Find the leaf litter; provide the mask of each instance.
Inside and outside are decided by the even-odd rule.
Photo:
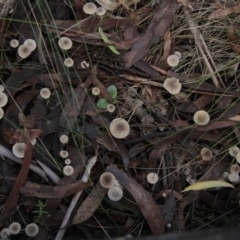
[[[119,237],[131,234],[135,237],[199,229],[203,227],[212,228],[227,226],[230,219],[233,227],[240,213],[232,211],[238,207],[239,183],[239,172],[233,172],[232,165],[240,162],[238,155],[232,157],[229,153],[229,147],[239,146],[239,123],[240,119],[239,102],[239,2],[223,3],[219,1],[157,1],[153,0],[111,1],[111,5],[102,0],[92,1],[108,9],[107,14],[103,16],[84,14],[83,7],[86,1],[23,1],[3,0],[0,5],[1,51],[0,92],[0,101],[1,159],[0,163],[3,197],[0,201],[1,213],[0,222],[1,228],[7,228],[13,220],[18,220],[22,227],[34,221],[41,229],[36,239],[59,239],[67,238],[98,239]],[[117,202],[110,200],[108,192],[98,181],[104,172],[110,172],[116,177],[114,188],[123,193],[123,197]],[[110,132],[110,123],[116,118],[124,118],[130,126],[130,133],[123,139],[114,138]],[[34,39],[38,47],[25,58],[21,58],[17,49],[9,45],[13,38],[23,45],[26,39]],[[178,78],[182,88],[180,94],[172,95],[164,88],[165,78]],[[205,125],[197,125],[193,116],[199,110],[207,111],[211,120]],[[15,143],[27,143],[24,158],[18,158],[11,152]],[[73,171],[71,177],[63,174],[66,158],[60,157],[60,151],[65,151]],[[58,43],[60,37],[69,37],[74,45],[68,50],[60,49]],[[207,148],[213,153],[210,161],[203,160],[201,153],[201,148]],[[167,58],[174,54],[179,57],[179,65],[171,67]],[[159,180],[153,185],[148,182],[146,176],[150,173],[156,173]],[[41,98],[40,90],[47,87],[51,93],[50,99]],[[74,66],[67,68],[62,62],[67,58],[73,58]],[[92,94],[92,87],[98,87],[100,91],[98,97]],[[107,104],[115,105],[115,112],[108,112]],[[69,137],[66,143],[59,142],[62,135]],[[99,99],[104,99],[104,107],[98,108]],[[24,238],[24,230],[18,236]]]

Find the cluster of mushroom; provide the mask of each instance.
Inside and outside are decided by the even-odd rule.
[[[17,48],[18,46],[18,55],[23,59],[27,58],[36,48],[37,46],[36,41],[33,39],[26,39],[23,44],[19,46],[19,41],[16,39],[12,39],[10,42],[10,46],[13,48]]]
[[[87,14],[92,15],[96,13],[98,16],[102,16],[106,14],[106,9],[103,7],[97,7],[94,3],[90,2],[88,3],[86,3],[83,7],[83,11]]]
[[[107,193],[110,200],[115,201],[119,201],[123,196],[123,191],[121,186],[118,182],[113,174],[109,172],[104,172],[100,177],[99,181],[102,187],[103,187],[109,190],[108,191]]]
[[[11,236],[9,235],[15,235],[19,234],[21,230],[21,226],[20,223],[16,222],[14,222],[10,224],[8,228],[3,228],[1,231],[0,235],[2,239],[7,239]],[[38,225],[34,223],[29,223],[25,228],[25,234],[29,237],[33,237],[37,235],[39,231],[39,229]]]
[[[236,158],[236,163],[231,165],[229,171],[229,172],[231,172],[226,174],[229,181],[233,183],[239,183],[240,181],[239,172],[240,174],[240,165],[239,167],[240,161],[240,149],[236,146],[232,146],[234,147],[229,148],[229,153],[232,157]]]
[[[62,150],[60,151],[60,155],[64,160],[65,158],[64,163],[67,165],[63,167],[63,172],[65,176],[71,176],[74,172],[74,168],[69,164],[71,164],[71,160],[68,158],[67,158],[69,154],[68,151],[64,150]],[[67,135],[61,135],[59,140],[60,140],[61,143],[64,144],[68,143],[69,139]]]
[[[7,104],[8,100],[8,96],[3,92],[4,90],[4,86],[2,85],[0,85],[0,119],[2,119],[4,115],[4,110],[2,108]]]

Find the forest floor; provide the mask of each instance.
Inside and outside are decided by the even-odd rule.
[[[85,0],[0,0],[0,117],[0,182],[0,216],[1,238],[12,239],[27,239],[27,224],[35,223],[39,231],[33,238],[41,240],[54,239],[108,239],[125,236],[134,237],[228,227],[236,227],[240,225],[239,189],[240,137],[240,5],[238,0],[223,1],[219,0],[128,0],[92,0],[97,6],[107,8],[106,14],[102,8],[92,15],[83,12]],[[7,236],[13,222],[21,223],[20,232]],[[102,187],[104,181],[109,187]]]

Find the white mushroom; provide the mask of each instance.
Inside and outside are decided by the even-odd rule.
[[[64,166],[63,171],[64,175],[67,176],[71,176],[74,172],[74,168],[72,166],[68,165],[66,166]]]
[[[51,93],[49,89],[50,88],[42,88],[40,92],[41,97],[44,99],[49,99],[51,95]]]
[[[74,64],[74,62],[72,58],[66,58],[64,61],[64,65],[67,67],[72,67]]]
[[[113,112],[114,112],[116,108],[115,105],[111,104],[108,104],[107,107],[107,111],[112,113]]]
[[[178,65],[179,63],[179,57],[173,54],[174,55],[169,55],[167,59],[167,62],[169,66],[174,67]]]
[[[26,145],[25,143],[15,143],[12,148],[12,151],[14,155],[18,158],[23,158],[25,153]]]
[[[18,55],[23,59],[27,58],[31,53],[32,52],[30,47],[25,45],[21,45],[20,47],[19,45],[18,51]]]
[[[170,78],[165,79],[164,84],[163,82],[163,86],[169,93],[174,95],[179,93],[181,90],[182,84],[178,81],[180,80],[174,77],[172,77]]]
[[[66,144],[67,143],[69,139],[67,135],[61,135],[60,140],[61,143]]]
[[[110,124],[110,131],[112,135],[116,138],[120,139],[124,138],[128,136],[130,132],[130,127],[128,123],[125,119],[119,118],[115,118]]]
[[[90,3],[86,3],[83,7],[83,11],[87,14],[91,15],[95,14],[97,10],[97,6],[93,3],[89,2]]]
[[[92,94],[96,96],[100,94],[100,89],[97,87],[93,87],[92,90]]]
[[[16,39],[12,39],[10,42],[10,46],[13,48],[17,48],[19,45],[19,41]]]
[[[60,156],[63,158],[67,158],[69,154],[68,151],[64,150],[61,150],[60,152]]]
[[[106,9],[103,7],[99,7],[98,9],[97,7],[96,13],[98,16],[102,16],[106,14]]]
[[[151,184],[156,184],[159,179],[157,174],[155,173],[148,173],[147,177],[147,181]]]
[[[0,107],[4,107],[7,103],[8,102],[8,98],[6,94],[2,92],[0,92]]]
[[[113,174],[109,172],[106,172],[101,175],[99,180],[102,187],[107,188],[111,188],[113,187],[115,182],[115,178]]]
[[[9,225],[9,229],[10,233],[15,235],[19,233],[21,231],[21,227],[20,223],[16,222],[14,222]]]
[[[34,223],[31,223],[27,225],[25,229],[25,232],[27,236],[32,237],[33,237],[37,235],[39,231],[39,229],[38,225]]]
[[[194,115],[193,118],[193,119],[196,124],[201,126],[204,125],[208,124],[210,120],[210,116],[209,115],[206,111],[202,110],[197,111]]]
[[[113,201],[119,201],[123,196],[123,192],[122,188],[115,186],[113,186],[113,187],[109,189],[107,194],[108,194],[109,199]]]
[[[35,50],[37,45],[35,40],[33,39],[26,39],[23,44],[24,45],[29,47],[31,51],[34,51]]]
[[[64,50],[69,50],[72,46],[72,40],[70,38],[66,37],[61,37],[58,42],[59,47]]]

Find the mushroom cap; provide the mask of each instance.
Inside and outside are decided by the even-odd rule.
[[[21,227],[20,223],[16,222],[14,222],[9,225],[9,230],[11,234],[17,234],[21,231]]]
[[[69,154],[68,151],[64,150],[61,150],[60,152],[60,156],[63,158],[67,158]]]
[[[81,68],[85,69],[87,67],[89,67],[89,63],[85,61],[82,61],[80,65],[81,65]],[[86,67],[85,66],[86,64]]]
[[[42,88],[40,92],[41,97],[44,99],[49,99],[51,95],[51,90],[50,92],[49,88]]]
[[[234,173],[230,173],[228,176],[228,180],[231,182],[236,183],[239,181],[239,175]]]
[[[61,143],[66,144],[67,143],[69,139],[67,135],[61,135],[60,139],[59,139]]]
[[[130,132],[130,128],[129,124],[125,119],[119,118],[115,118],[110,124],[110,131],[112,135],[116,138],[121,139],[127,137]]]
[[[87,14],[91,15],[95,14],[97,10],[97,6],[93,3],[89,2],[90,3],[86,3],[83,7],[83,11]]]
[[[180,60],[179,57],[173,54],[174,55],[169,55],[167,59],[167,62],[169,66],[174,67],[178,65]]]
[[[232,157],[236,157],[236,156],[240,150],[237,146],[233,146],[229,148],[229,153]]]
[[[180,80],[174,77],[172,77],[170,78],[165,79],[163,86],[169,93],[174,95],[179,93],[181,90],[182,84],[178,81]]]
[[[23,158],[25,153],[26,144],[24,143],[15,143],[12,148],[12,151],[15,157],[16,156],[18,158]]]
[[[0,233],[1,238],[4,239],[8,239],[8,237],[10,234],[10,232],[8,228],[3,228]]]
[[[19,45],[19,41],[16,39],[12,39],[10,42],[10,46],[13,48],[17,48]]]
[[[97,7],[96,13],[98,16],[102,16],[106,14],[106,9],[103,7],[99,7],[98,9]]]
[[[35,40],[33,39],[26,39],[23,44],[24,46],[28,46],[32,52],[33,51],[36,49],[37,44]]]
[[[64,161],[66,165],[67,165],[71,164],[71,160],[69,159],[65,159],[65,161]]]
[[[233,174],[239,174],[240,170],[240,166],[237,164],[232,164],[229,170],[230,173]]]
[[[4,115],[4,111],[1,107],[0,109],[0,119],[2,119]]]
[[[209,115],[206,111],[202,110],[200,110],[196,112],[193,117],[194,122],[198,125],[202,126],[208,124],[210,120],[210,116]]]
[[[107,194],[108,194],[109,199],[113,201],[119,201],[123,196],[123,192],[122,188],[115,186],[113,186],[113,187],[109,189]]]
[[[4,107],[7,103],[8,102],[8,98],[6,94],[2,92],[0,92],[0,107]]]
[[[66,37],[61,37],[58,42],[59,47],[64,50],[69,50],[72,46],[72,40],[70,38]]]
[[[64,175],[67,176],[71,176],[74,172],[74,168],[72,166],[68,165],[66,166],[64,166],[63,171]]]
[[[107,111],[112,113],[113,112],[114,112],[116,108],[115,105],[111,104],[108,104],[107,107]]]
[[[34,223],[32,223],[28,224],[25,228],[25,232],[27,236],[32,237],[36,236],[38,234],[39,230],[39,229],[38,225]]]
[[[200,152],[202,159],[206,161],[210,161],[211,160],[213,156],[212,151],[208,148],[204,148],[206,147],[202,148]]]
[[[25,45],[20,45],[18,49],[18,55],[23,59],[27,58],[31,53],[32,52],[30,47]]]
[[[64,61],[64,65],[67,67],[72,67],[74,64],[74,62],[72,58],[66,58]]]
[[[31,139],[30,142],[33,146],[36,144],[36,137],[35,139]]]
[[[112,173],[108,172],[106,172],[101,175],[99,180],[102,187],[107,188],[107,189],[113,187],[115,182],[115,177]]]
[[[159,179],[157,174],[155,173],[148,173],[147,177],[147,181],[151,184],[156,184]]]
[[[96,96],[100,94],[100,89],[97,87],[93,87],[92,90],[92,94]]]
[[[177,51],[175,51],[174,54],[175,55],[180,59],[182,56],[181,52]]]
[[[239,164],[240,164],[240,151],[239,151],[236,156],[236,159]]]
[[[4,87],[1,83],[0,85],[0,92],[3,92],[5,88]]]

